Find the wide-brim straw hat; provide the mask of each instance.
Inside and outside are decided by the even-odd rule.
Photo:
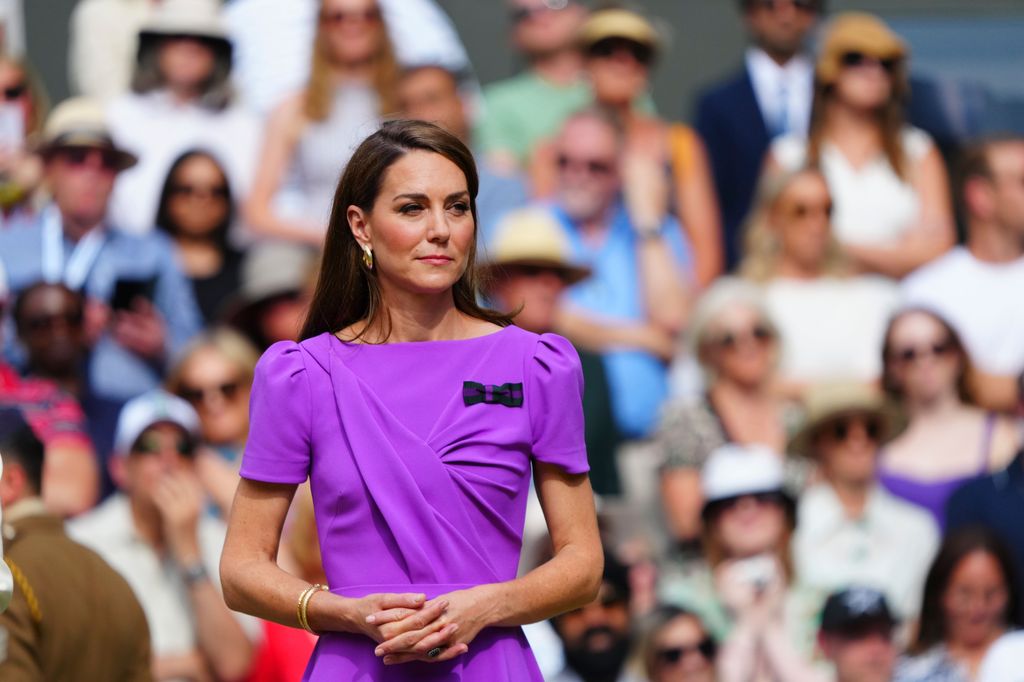
[[[186,36],[204,39],[220,43],[230,50],[231,45],[227,30],[221,18],[219,3],[214,0],[164,0],[152,13],[139,31],[140,43],[151,39],[172,36]]]
[[[826,84],[835,83],[843,67],[842,60],[844,55],[853,52],[859,52],[878,59],[904,59],[910,54],[906,43],[879,18],[868,13],[848,12],[836,16],[829,24],[826,30],[816,68],[817,79]]]
[[[646,46],[651,49],[654,57],[658,57],[664,46],[664,40],[653,24],[641,15],[626,9],[612,8],[593,12],[580,28],[577,38],[578,44],[582,49],[586,49],[603,40],[615,38],[627,40]]]
[[[87,147],[110,151],[118,158],[118,170],[124,170],[135,165],[138,160],[135,155],[121,148],[114,142],[107,124],[104,111],[100,103],[84,96],[66,100],[57,106],[47,118],[41,137],[35,146],[35,151],[45,158],[62,149]]]
[[[878,418],[882,431],[879,437],[880,446],[892,440],[906,428],[907,421],[901,410],[887,400],[880,390],[870,385],[852,382],[836,382],[812,387],[804,398],[805,416],[803,425],[790,441],[787,449],[789,453],[810,457],[814,457],[814,438],[821,428],[833,420],[852,415],[864,415]]]
[[[480,267],[490,278],[499,275],[503,267],[520,265],[548,268],[557,271],[568,284],[573,284],[590,276],[591,269],[572,260],[569,242],[554,216],[548,211],[541,209],[524,209],[509,214],[502,219],[496,228],[487,259]]]

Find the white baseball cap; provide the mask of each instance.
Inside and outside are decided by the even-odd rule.
[[[184,400],[161,389],[154,389],[135,398],[126,403],[119,413],[115,434],[114,449],[115,454],[122,455],[128,454],[140,435],[153,425],[159,423],[170,423],[179,426],[194,438],[198,436],[200,424],[198,416],[193,408]]]
[[[751,494],[771,492],[784,492],[784,483],[783,458],[766,446],[752,445],[726,444],[713,451],[706,462],[701,473],[701,484],[706,506],[714,502]]]

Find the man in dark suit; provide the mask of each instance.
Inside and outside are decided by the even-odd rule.
[[[789,132],[806,133],[810,115],[813,85],[813,61],[804,51],[807,37],[823,12],[823,0],[740,0],[744,20],[751,37],[752,44],[745,54],[744,64],[738,73],[709,89],[699,98],[696,116],[696,128],[703,138],[709,153],[723,221],[726,268],[733,268],[739,260],[742,250],[742,225],[751,205],[763,158],[773,136]]]

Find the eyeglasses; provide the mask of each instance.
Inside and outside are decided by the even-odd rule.
[[[36,333],[45,332],[51,332],[59,323],[65,327],[78,328],[82,326],[84,318],[83,311],[79,310],[73,311],[66,311],[58,313],[35,315],[27,317],[24,322],[26,328],[32,332]]]
[[[870,55],[857,51],[851,51],[842,55],[840,61],[843,67],[850,68],[857,68],[869,65],[878,64],[887,74],[892,74],[900,61],[895,58],[888,58],[880,59]]]
[[[94,159],[98,159],[100,168],[107,172],[113,172],[119,169],[119,159],[117,154],[111,150],[89,147],[67,147],[59,150],[59,156],[69,165],[77,169],[95,163]]]
[[[228,198],[228,189],[226,185],[196,185],[184,183],[180,184],[172,185],[169,190],[172,195],[187,198],[210,198],[222,200]]]
[[[817,0],[756,0],[749,5],[754,6],[765,10],[774,11],[787,4],[791,5],[794,9],[804,12],[817,14],[820,10],[820,2]]]
[[[902,365],[907,365],[915,363],[926,358],[941,358],[950,354],[956,349],[952,340],[947,338],[947,339],[933,343],[929,345],[917,346],[909,346],[898,349],[894,349],[889,355],[890,361]]]
[[[240,393],[240,383],[238,380],[210,386],[196,387],[182,385],[178,392],[179,396],[191,404],[195,407],[207,401],[210,396],[215,395],[227,401],[233,401]]]
[[[14,101],[23,97],[27,91],[27,85],[24,81],[20,83],[16,84],[2,89],[3,99],[6,101]]]
[[[375,23],[381,19],[381,13],[378,7],[359,11],[350,11],[340,10],[329,12],[322,12],[319,16],[319,20],[324,24],[337,26],[348,23]]]
[[[660,664],[672,665],[676,664],[686,656],[692,653],[698,653],[705,658],[709,662],[713,661],[717,651],[717,646],[714,640],[710,637],[706,637],[695,645],[664,648],[656,651],[656,657]]]
[[[146,432],[141,435],[132,449],[132,454],[141,455],[156,455],[162,453],[162,439],[154,433]],[[174,444],[174,448],[177,453],[183,457],[191,458],[194,454],[195,448],[195,444],[193,440],[185,434],[175,438]]]
[[[519,24],[540,15],[553,11],[558,11],[566,8],[569,4],[569,0],[546,0],[541,6],[527,7],[517,7],[512,9],[509,14],[510,21],[514,24]]]
[[[650,65],[653,60],[653,51],[651,47],[631,40],[613,37],[601,40],[590,46],[588,53],[591,57],[604,58],[609,58],[620,52],[624,52],[628,54],[638,63],[645,66]]]
[[[728,331],[715,338],[710,341],[711,345],[726,351],[734,351],[745,341],[752,341],[761,346],[765,346],[775,338],[774,332],[768,327],[762,324],[756,324],[749,329],[740,331],[738,330]]]
[[[591,175],[600,176],[610,176],[614,171],[614,165],[610,162],[597,159],[591,159],[573,158],[563,154],[557,157],[557,166],[560,172],[564,172],[570,169],[575,169],[584,170]]]
[[[827,219],[831,218],[833,211],[833,204],[830,200],[816,204],[810,203],[797,202],[791,205],[787,212],[792,219],[802,220],[812,216],[823,216]]]
[[[847,441],[853,431],[853,427],[856,423],[861,425],[864,433],[870,441],[879,441],[883,433],[883,424],[879,418],[868,416],[850,416],[834,420],[823,428],[823,432],[833,443],[843,443]]]

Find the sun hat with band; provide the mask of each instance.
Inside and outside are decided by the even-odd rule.
[[[160,423],[170,423],[181,428],[194,440],[199,437],[200,422],[197,413],[186,401],[161,389],[155,389],[138,396],[126,403],[119,414],[115,431],[114,454],[123,456],[129,454],[140,436],[151,427]]]
[[[551,269],[558,272],[567,284],[573,284],[591,275],[590,268],[572,261],[570,244],[555,219],[549,212],[539,209],[524,209],[507,214],[498,224],[492,239],[487,260],[481,264],[481,271],[490,279],[500,275],[503,268],[515,266],[528,266]]]
[[[884,397],[880,390],[870,385],[852,382],[837,382],[811,387],[804,400],[805,416],[803,425],[790,441],[787,449],[789,453],[813,458],[815,437],[823,427],[840,418],[853,415],[863,415],[878,419],[881,429],[879,436],[879,445],[885,444],[900,434],[906,426],[906,420],[900,411]]]
[[[843,67],[843,56],[852,53],[859,53],[881,60],[889,59],[904,60],[908,55],[908,49],[904,41],[879,18],[867,13],[850,12],[840,14],[830,21],[826,30],[816,67],[816,78],[827,85],[835,83]]]
[[[577,39],[578,46],[585,50],[604,40],[619,39],[630,41],[646,47],[651,50],[652,58],[656,58],[663,50],[664,40],[654,25],[641,15],[626,9],[610,8],[593,12],[580,28]]]
[[[714,510],[724,502],[746,496],[766,494],[777,495],[791,517],[795,509],[794,500],[785,487],[783,457],[765,446],[753,444],[746,445],[731,443],[715,449],[708,458],[701,471],[701,485],[704,502],[702,515],[706,520]]]
[[[76,97],[64,101],[55,108],[47,119],[42,135],[35,148],[36,153],[46,159],[63,150],[79,148],[92,148],[111,153],[116,160],[118,170],[124,170],[137,164],[137,156],[119,147],[114,141],[107,126],[105,113],[100,103],[92,99],[84,97]]]

